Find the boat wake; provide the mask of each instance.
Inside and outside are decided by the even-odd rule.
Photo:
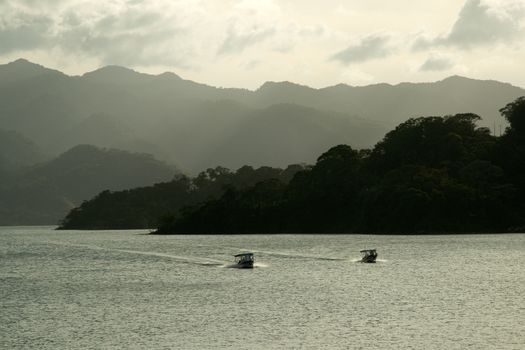
[[[227,268],[229,268],[244,269],[237,264],[233,263],[234,264],[225,264],[220,267]],[[255,262],[253,266],[253,268],[266,268],[270,266],[268,265],[263,263],[257,262]]]
[[[200,258],[184,256],[176,255],[162,253],[152,252],[148,252],[131,250],[115,249],[111,249],[116,251],[126,253],[143,255],[154,256],[167,258],[179,261],[185,263],[201,265],[206,266],[220,266],[224,264],[224,261],[214,259],[206,258]]]
[[[388,261],[389,260],[383,259],[376,259],[375,263],[383,263]],[[350,262],[355,263],[360,263],[363,261],[360,259],[353,259],[351,260],[350,261]]]
[[[340,261],[349,260],[344,258],[336,258],[320,256],[300,254],[287,252],[269,251],[258,250],[248,249],[244,249],[236,247],[227,247],[230,249],[235,249],[241,251],[246,251],[248,250],[255,253],[258,253],[270,256],[276,256],[289,258],[317,260]]]
[[[46,243],[64,246],[68,246],[84,248],[95,250],[108,251],[118,252],[132,254],[158,257],[171,259],[190,264],[195,264],[205,266],[220,266],[224,265],[224,261],[208,258],[200,258],[184,256],[163,253],[155,252],[141,251],[125,249],[111,248],[101,247],[92,245],[82,244],[70,244],[59,242],[49,241],[44,242]]]

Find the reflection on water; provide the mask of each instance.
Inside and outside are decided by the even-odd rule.
[[[27,227],[23,228],[0,228],[0,349],[71,349],[129,348],[144,349],[171,348],[191,349],[244,348],[268,349],[325,348],[335,349],[364,348],[372,344],[378,348],[433,348],[520,349],[525,343],[523,320],[525,281],[525,235],[403,236],[324,235],[148,236],[142,231],[69,232]],[[256,269],[231,269],[234,254],[250,250],[256,254]],[[359,250],[370,247],[377,248],[380,256],[376,264],[361,264]]]

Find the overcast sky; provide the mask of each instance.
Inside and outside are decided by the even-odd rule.
[[[363,85],[382,82],[395,83],[406,81],[434,81],[455,74],[482,79],[494,79],[525,87],[525,0],[238,0],[88,0],[0,0],[0,64],[22,57],[69,74],[80,74],[108,64],[122,65],[142,72],[157,73],[172,71],[185,78],[217,86],[256,88],[266,81],[291,81],[315,87],[321,87],[338,84]]]

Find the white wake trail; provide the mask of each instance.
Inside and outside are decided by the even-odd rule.
[[[202,265],[209,266],[217,266],[222,265],[226,262],[220,260],[208,258],[200,258],[169,254],[156,252],[142,251],[114,248],[109,248],[85,244],[81,244],[67,243],[52,241],[45,241],[44,243],[54,244],[55,245],[77,247],[90,249],[94,250],[111,251],[132,254],[142,255],[149,256],[153,256],[177,260],[183,262]]]
[[[341,258],[333,258],[320,256],[300,254],[288,252],[269,251],[261,250],[256,250],[244,249],[236,247],[227,247],[230,249],[235,249],[241,251],[250,251],[255,253],[259,253],[271,256],[279,256],[291,258],[299,258],[317,260],[342,261],[347,260],[349,259]]]

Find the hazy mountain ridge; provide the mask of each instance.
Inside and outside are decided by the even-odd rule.
[[[366,138],[372,135],[379,137],[383,134],[383,127],[374,123],[349,119],[344,114],[328,111],[321,111],[308,107],[287,103],[282,103],[254,111],[249,118],[241,121],[229,138],[216,149],[212,155],[213,159],[222,159],[221,155],[226,154],[230,155],[234,162],[226,163],[227,159],[222,164],[232,168],[237,168],[245,164],[253,164],[253,154],[264,164],[285,164],[290,156],[298,163],[313,163],[317,159],[313,155],[318,154],[335,143],[353,144],[357,147],[367,147],[369,142]],[[287,153],[282,154],[281,150],[287,146],[286,142],[293,147],[288,146]],[[272,142],[268,142],[267,135],[273,133]],[[363,130],[367,130],[364,134],[360,134]]]
[[[114,149],[102,149],[88,145],[79,145],[62,154],[56,158],[28,167],[18,169],[15,176],[5,178],[0,189],[0,225],[56,224],[69,210],[104,190],[120,190],[150,185],[156,183],[170,180],[178,171],[174,168],[146,154],[136,154]]]
[[[41,152],[39,148],[30,140],[19,133],[14,131],[4,130],[0,129],[0,167],[5,169],[14,170],[20,167],[34,164],[44,160],[45,156]]]
[[[79,132],[83,131],[81,141],[104,147],[124,147],[134,145],[133,151],[151,152],[191,173],[218,165],[236,167],[244,164],[232,154],[231,148],[242,147],[249,165],[284,166],[298,161],[297,157],[313,161],[323,149],[341,143],[347,143],[355,147],[372,147],[388,129],[411,117],[469,112],[480,114],[484,119],[481,126],[505,125],[497,110],[517,97],[525,94],[525,90],[505,83],[451,77],[435,83],[403,83],[395,85],[384,84],[356,87],[343,84],[317,89],[288,82],[267,82],[255,91],[230,88],[218,88],[186,80],[173,73],[154,75],[140,73],[124,67],[108,66],[80,76],[71,76],[22,60],[0,66],[0,83],[0,128],[17,130],[36,142],[45,153],[58,154],[78,144]],[[93,115],[106,115],[112,121],[94,123]],[[285,115],[294,115],[294,123],[285,127]],[[241,134],[258,136],[257,146]],[[301,132],[307,132],[302,139],[292,136]],[[267,155],[274,153],[277,147],[279,157],[273,158]],[[300,117],[308,106],[307,117]],[[324,126],[318,131],[312,125]],[[337,118],[326,117],[338,113]],[[311,145],[308,140],[317,140]]]
[[[24,59],[19,59],[12,62],[4,65],[0,65],[4,69],[0,69],[0,86],[11,83],[24,80],[33,78],[45,74],[54,74],[65,75],[57,70],[53,70],[37,64],[28,61]]]
[[[340,84],[318,89],[289,82],[265,82],[252,96],[252,103],[259,105],[265,105],[279,103],[293,103],[323,110],[329,110],[353,114],[367,120],[381,122],[391,127],[412,117],[431,115],[444,115],[453,114],[459,111],[476,113],[484,118],[480,125],[491,126],[495,120],[498,124],[506,124],[497,111],[509,101],[525,94],[525,89],[493,80],[477,80],[455,75],[436,82],[414,83],[405,82],[394,85],[383,83],[364,86],[355,86]]]

